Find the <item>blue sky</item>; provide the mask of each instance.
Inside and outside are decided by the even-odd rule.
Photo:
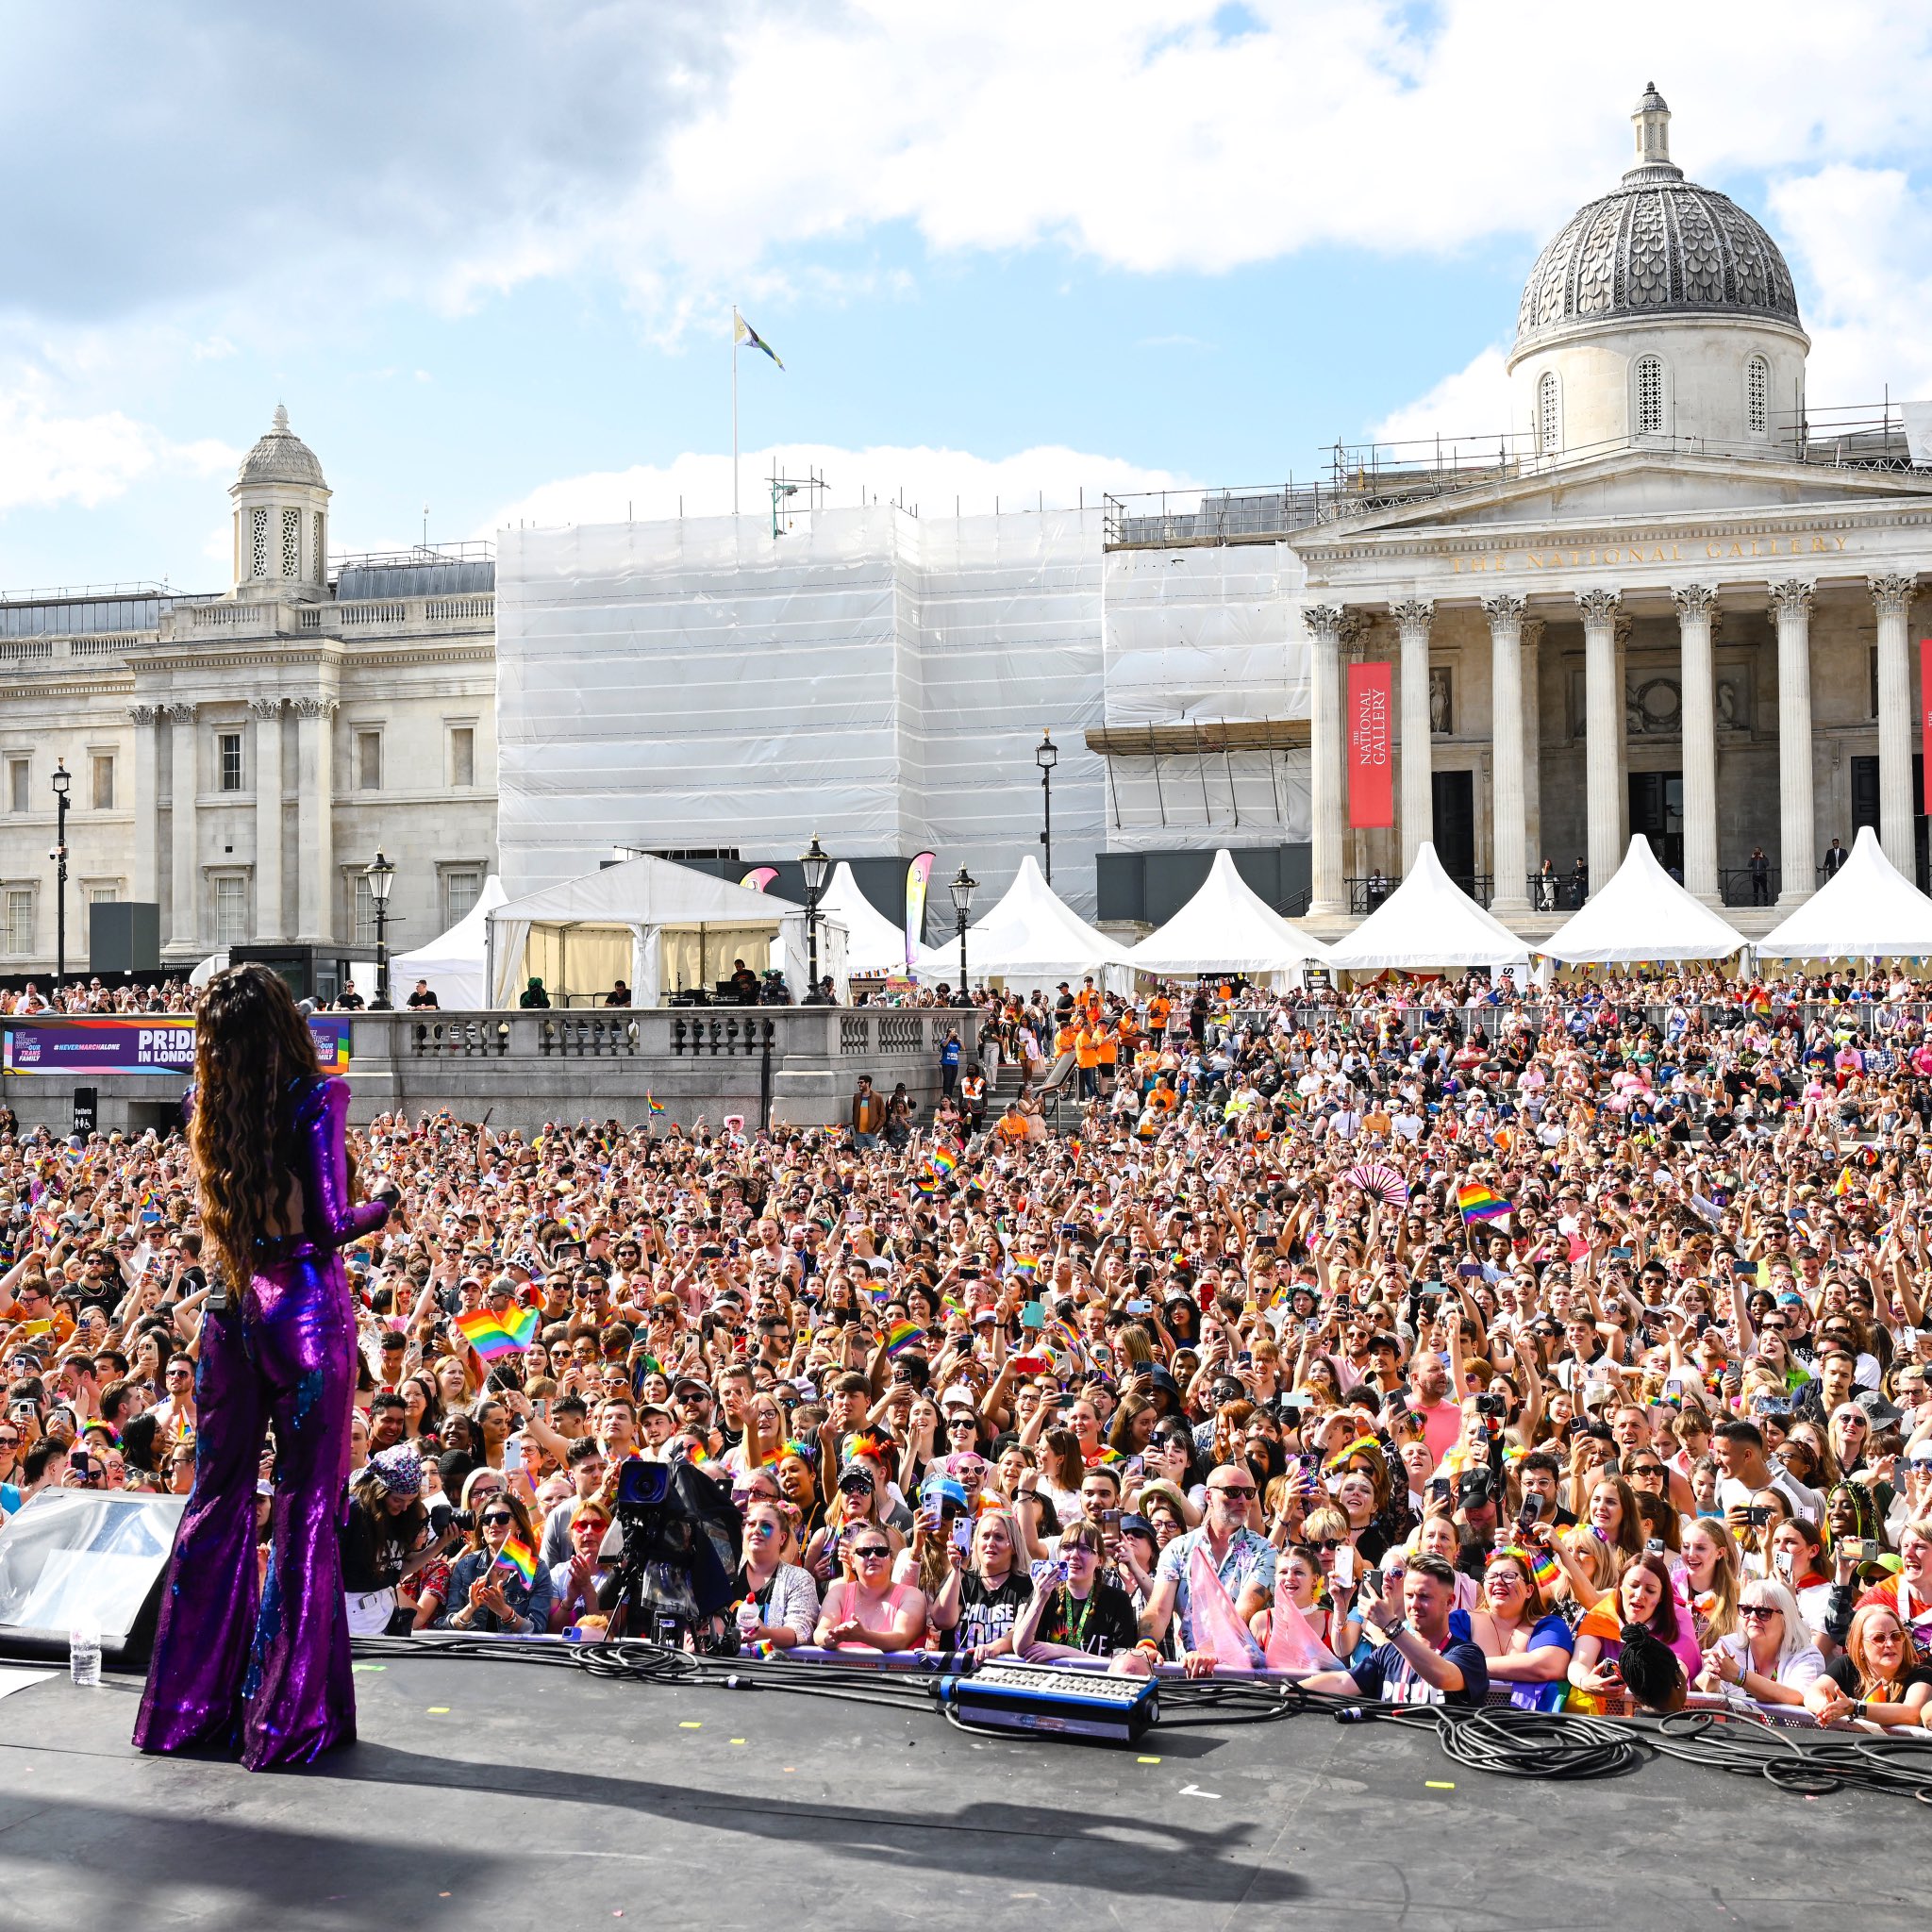
[[[1504,0],[1427,6],[1062,0],[1059,5],[712,0],[342,0],[297,25],[223,0],[153,0],[138,13],[85,0],[58,10],[0,0],[11,102],[0,145],[12,197],[0,308],[0,588],[159,577],[205,588],[224,581],[227,480],[279,399],[325,463],[342,548],[412,541],[481,535],[499,524],[728,507],[728,313],[734,298],[787,360],[741,364],[746,498],[778,448],[824,468],[836,501],[902,490],[927,509],[1167,483],[1254,483],[1309,474],[1333,439],[1503,427],[1502,361],[1523,277],[1542,239],[1627,164],[1630,106],[1652,78],[1672,103],[1675,158],[1757,212],[1788,250],[1813,340],[1814,404],[1932,392],[1932,215],[1922,122],[1932,9],[1907,4],[1624,6],[1607,59],[1602,19]]]

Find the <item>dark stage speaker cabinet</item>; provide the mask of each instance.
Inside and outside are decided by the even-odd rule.
[[[153,902],[96,902],[89,910],[90,971],[94,975],[133,973],[151,974],[158,972],[160,948],[158,905]]]
[[[151,1655],[163,1579],[186,1497],[56,1489],[42,1492],[0,1526],[0,1656],[65,1658],[73,1628],[89,1623],[99,1630],[104,1663],[142,1670]]]

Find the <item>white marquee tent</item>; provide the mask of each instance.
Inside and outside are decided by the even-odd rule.
[[[491,874],[485,879],[477,901],[463,918],[439,937],[416,951],[392,957],[391,966],[392,996],[397,1007],[403,1006],[418,978],[425,979],[443,1009],[475,1010],[489,1006],[486,972],[487,925],[490,912],[506,902],[507,894],[498,874]]]
[[[1129,987],[1136,961],[1126,948],[1086,924],[1051,891],[1031,855],[1023,858],[1017,877],[997,904],[967,932],[967,970],[970,980],[998,979],[1020,991],[1051,991],[1062,978],[1075,985],[1090,974],[1121,991]],[[915,977],[927,982],[958,980],[959,957],[957,938],[922,951],[915,964]]]
[[[905,975],[907,969],[905,932],[877,910],[861,891],[847,861],[839,862],[819,906],[820,915],[841,924],[846,930],[845,966],[850,976]]]
[[[1188,902],[1132,952],[1137,971],[1154,974],[1185,974],[1224,970],[1300,983],[1307,964],[1326,965],[1328,951],[1275,912],[1242,878],[1229,850],[1220,849],[1202,886]]]
[[[1745,945],[1743,937],[1668,874],[1656,857],[1646,837],[1637,834],[1616,874],[1601,889],[1593,889],[1584,905],[1538,951],[1569,964],[1726,958]]]
[[[634,1006],[656,1006],[670,992],[727,977],[738,957],[757,971],[772,963],[774,943],[795,1000],[806,994],[805,911],[792,904],[647,855],[589,873],[499,906],[487,914],[488,981],[495,1007],[514,1006],[528,976],[541,977],[555,1003],[563,995],[602,995],[620,977],[628,978]],[[822,917],[818,935],[819,971],[844,988],[844,927]]]
[[[1884,854],[1874,827],[1861,828],[1851,853],[1838,873],[1754,948],[1761,958],[1913,958],[1932,955],[1932,902],[1899,872]]]
[[[1361,972],[1388,970],[1423,972],[1454,968],[1510,969],[1526,979],[1529,945],[1500,924],[1449,878],[1430,842],[1422,843],[1407,876],[1376,910],[1329,951],[1329,964],[1336,969]]]

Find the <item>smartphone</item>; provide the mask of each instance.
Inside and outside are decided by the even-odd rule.
[[[1753,1505],[1747,1507],[1745,1513],[1747,1524],[1753,1527],[1764,1527],[1770,1521],[1773,1513],[1770,1506]]]
[[[1336,1550],[1333,1574],[1336,1586],[1348,1589],[1355,1582],[1357,1564],[1357,1556],[1353,1545],[1345,1543]]]
[[[1873,1539],[1845,1539],[1842,1545],[1857,1563],[1870,1562],[1876,1557],[1878,1545]]]
[[[1043,1356],[1028,1354],[1009,1357],[1010,1365],[1016,1373],[1025,1375],[1043,1374],[1049,1366],[1047,1358]]]
[[[1045,1320],[1045,1309],[1042,1302],[1036,1300],[1025,1304],[1021,1310],[1021,1322],[1024,1328],[1038,1330],[1043,1327]]]
[[[1656,1556],[1663,1556],[1667,1550],[1664,1540],[1654,1537],[1646,1540],[1645,1548],[1647,1553]]]
[[[524,1465],[523,1444],[517,1437],[512,1436],[505,1441],[503,1449],[503,1466],[506,1475],[521,1473]]]
[[[1431,1477],[1426,1486],[1426,1497],[1430,1500],[1448,1500],[1452,1494],[1452,1484],[1447,1477]]]
[[[951,1539],[953,1547],[962,1555],[970,1552],[973,1531],[973,1520],[963,1516],[956,1520],[952,1530]]]

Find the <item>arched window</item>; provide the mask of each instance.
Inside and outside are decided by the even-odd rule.
[[[281,575],[286,580],[299,577],[300,513],[296,508],[284,508],[281,514]]]
[[[1745,370],[1746,414],[1749,432],[1755,436],[1765,436],[1769,430],[1770,371],[1767,358],[1758,354],[1754,354],[1747,358]]]
[[[1663,434],[1665,425],[1665,375],[1662,360],[1653,354],[1639,358],[1634,369],[1636,432],[1640,436]]]
[[[1542,456],[1554,456],[1561,450],[1560,393],[1558,379],[1554,371],[1545,371],[1539,378],[1537,389],[1537,452]]]

